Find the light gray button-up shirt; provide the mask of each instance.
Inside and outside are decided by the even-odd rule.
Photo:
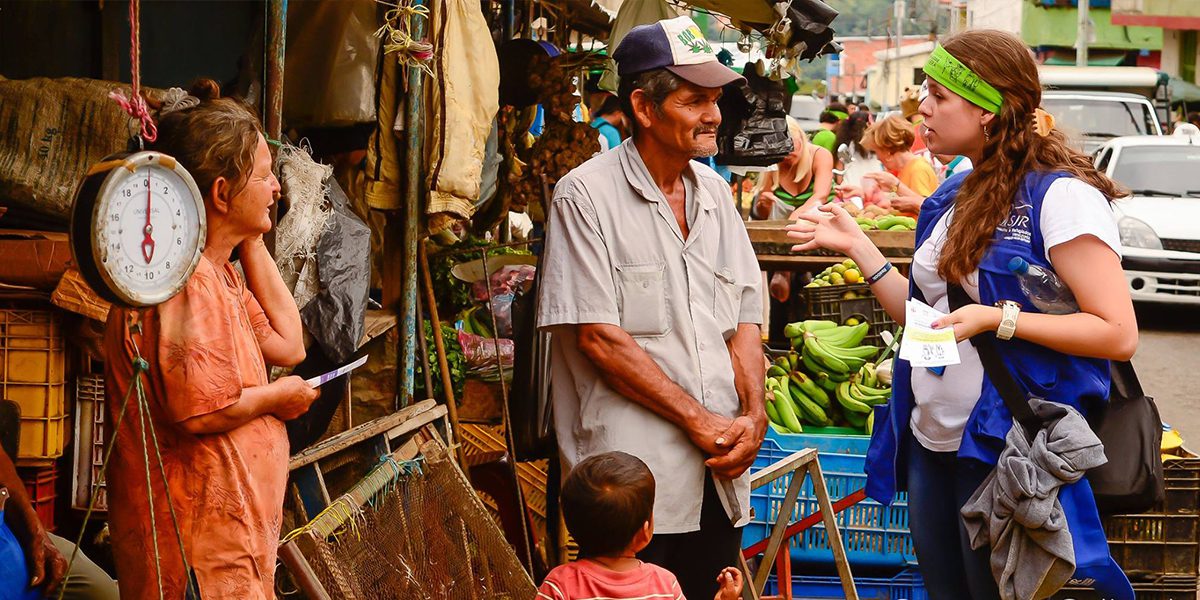
[[[591,159],[559,180],[549,209],[540,287],[538,326],[552,331],[550,382],[558,444],[568,469],[588,456],[614,450],[626,451],[647,463],[656,478],[655,533],[682,533],[699,530],[706,456],[692,444],[684,430],[614,391],[587,357],[577,350],[575,328],[561,326],[594,323],[621,326],[670,378],[713,413],[732,418],[741,413],[727,341],[741,323],[762,324],[760,271],[742,220],[731,199],[728,184],[708,167],[691,161],[684,177],[688,192],[690,231],[685,241],[668,202],[653,181],[632,140]],[[749,474],[734,481],[716,481],[724,507],[736,527],[749,521]]]

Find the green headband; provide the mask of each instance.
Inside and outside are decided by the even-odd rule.
[[[968,101],[994,114],[999,114],[1003,100],[1000,92],[981,78],[948,52],[939,44],[935,48],[923,68],[925,74]]]
[[[840,120],[844,120],[848,119],[848,113],[842,111],[834,110],[830,110],[829,113],[836,117]]]

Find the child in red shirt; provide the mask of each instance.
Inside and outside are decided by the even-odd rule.
[[[655,482],[652,473],[642,461],[624,452],[609,452],[585,459],[572,470],[564,483],[561,498],[564,520],[580,551],[580,561],[557,567],[549,573],[538,592],[538,600],[641,600],[658,599],[683,600],[684,596],[674,575],[661,567],[638,560],[635,555],[648,545],[652,537]],[[719,588],[714,600],[738,600],[742,587],[742,573],[735,568],[725,568],[717,576]]]

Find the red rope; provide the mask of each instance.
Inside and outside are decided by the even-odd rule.
[[[140,0],[129,0],[129,19],[131,35],[130,39],[131,87],[131,98],[127,98],[124,94],[116,90],[110,92],[109,97],[118,103],[124,111],[141,122],[140,135],[145,141],[153,143],[157,138],[157,130],[146,102],[140,92]]]

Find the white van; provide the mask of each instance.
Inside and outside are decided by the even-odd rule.
[[[1142,67],[1077,67],[1040,65],[1039,76],[1045,91],[1043,95],[1043,108],[1053,115],[1061,128],[1079,149],[1091,155],[1111,138],[1130,135],[1163,135],[1163,124],[1169,120],[1168,75],[1154,69]]]

